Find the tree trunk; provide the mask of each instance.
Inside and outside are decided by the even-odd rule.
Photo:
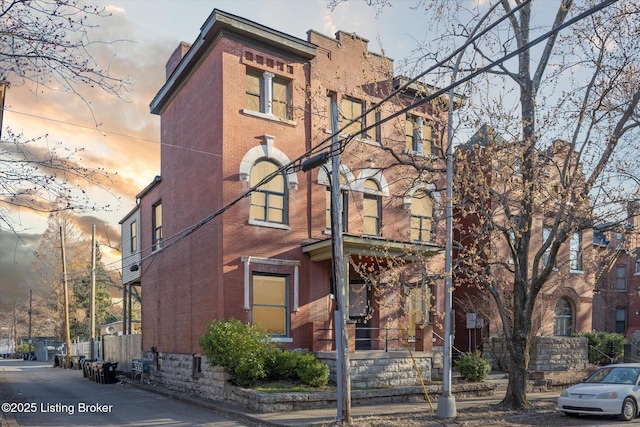
[[[514,410],[521,410],[529,407],[529,403],[526,396],[526,392],[528,376],[527,376],[529,357],[529,340],[526,336],[514,337],[510,346],[510,362],[508,384],[506,394],[501,404],[505,409]]]

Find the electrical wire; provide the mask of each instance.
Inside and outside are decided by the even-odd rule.
[[[302,161],[320,149],[337,134],[341,136],[341,131],[345,130],[352,123],[361,119],[384,103],[389,102],[392,98],[406,90],[409,86],[430,72],[442,66],[487,32],[532,0],[523,2],[472,38],[468,40],[451,54],[395,90],[381,101],[336,131],[331,135],[287,165],[284,165],[265,177],[258,183],[217,211],[211,214],[197,223],[180,231],[169,238],[173,242],[163,246],[162,250],[167,249],[190,235],[212,220],[225,212],[243,199],[249,196],[261,186],[283,173],[295,170],[301,167]],[[351,134],[341,141],[341,152],[345,149],[347,144],[358,135],[362,134],[378,125],[404,114],[446,93],[480,74],[484,73],[542,42],[563,29],[613,4],[619,0],[605,0],[600,3],[586,10],[512,52],[498,59],[441,89],[437,90],[412,104],[380,120],[374,124],[364,127],[358,132]],[[140,263],[149,258],[156,255],[159,251],[155,251],[145,257],[141,258]]]

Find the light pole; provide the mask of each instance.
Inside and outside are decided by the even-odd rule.
[[[338,136],[338,125],[337,106],[334,100],[331,107],[332,117],[332,127],[333,133],[331,152],[326,152],[313,157],[302,163],[301,169],[306,172],[317,167],[323,167],[327,172],[325,164],[330,154],[332,162],[331,173],[327,173],[329,179],[330,191],[330,204],[332,252],[332,270],[335,289],[336,305],[334,321],[335,331],[335,342],[337,367],[336,372],[337,394],[337,420],[339,424],[351,425],[351,410],[350,367],[346,321],[347,317],[346,304],[346,288],[343,253],[342,218],[340,183],[339,175],[340,161],[339,155],[340,149],[340,142]]]
[[[452,281],[453,225],[452,217],[453,175],[453,117],[454,99],[455,95],[454,88],[463,54],[482,24],[501,2],[497,2],[482,17],[468,36],[462,49],[459,53],[452,71],[451,80],[451,87],[449,91],[448,114],[446,162],[446,205],[445,209],[446,223],[445,268],[445,290],[444,303],[445,319],[444,323],[443,388],[442,394],[438,400],[436,416],[440,418],[455,418],[457,414],[455,398],[451,392],[451,357],[453,326],[452,294],[453,290]]]

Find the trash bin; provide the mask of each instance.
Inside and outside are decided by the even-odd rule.
[[[80,365],[83,372],[83,377],[86,378],[91,378],[92,374],[91,366],[90,363],[96,361],[96,359],[94,359],[84,358],[80,360]]]
[[[109,362],[104,362],[102,368],[101,383],[106,384],[111,384],[116,383],[116,371],[118,362],[113,363]]]
[[[100,361],[90,362],[90,375],[89,379],[95,382],[100,382],[100,373],[102,369],[103,362]]]

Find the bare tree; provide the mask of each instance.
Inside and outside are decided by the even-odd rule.
[[[571,0],[555,1],[555,14],[549,2],[497,0],[497,4],[465,8],[466,2],[416,1],[415,7],[425,9],[429,28],[442,29],[431,44],[417,47],[418,57],[408,61],[423,70],[434,66],[457,47],[471,40],[459,68],[448,61],[424,79],[437,86],[447,86],[454,70],[458,80],[475,72],[475,77],[455,89],[469,100],[457,113],[454,141],[465,144],[456,149],[457,167],[453,201],[457,224],[455,248],[457,262],[453,269],[457,287],[475,288],[493,298],[509,357],[509,385],[503,404],[508,409],[527,408],[526,385],[530,349],[540,321],[533,313],[552,310],[545,297],[566,284],[579,261],[584,283],[592,283],[596,271],[595,258],[579,258],[580,250],[592,244],[586,239],[574,248],[574,237],[602,222],[623,224],[628,200],[638,197],[640,187],[637,173],[640,157],[637,153],[640,91],[640,6],[631,0],[575,3]],[[379,9],[394,2],[367,2]],[[515,54],[511,60],[502,60],[507,54]],[[501,16],[506,20],[492,26]]]
[[[7,81],[13,88],[26,87],[36,96],[43,91],[70,92],[79,96],[91,111],[87,92],[98,90],[120,97],[128,83],[125,79],[113,77],[108,68],[102,68],[92,54],[92,49],[103,42],[91,40],[90,31],[96,19],[109,16],[104,9],[84,4],[78,1],[32,0],[3,1],[0,5],[0,79]],[[69,209],[88,209],[105,208],[91,204],[86,192],[87,186],[96,186],[106,189],[110,182],[108,171],[100,169],[91,169],[81,164],[80,150],[68,150],[58,143],[50,143],[47,136],[34,139],[25,139],[22,135],[10,131],[3,133],[0,145],[0,221],[6,228],[14,229],[14,224],[10,217],[11,211],[21,207],[42,212],[52,212]]]
[[[534,310],[541,302],[541,294],[566,279],[578,261],[567,247],[573,237],[607,219],[616,218],[621,221],[627,200],[637,194],[638,188],[621,179],[639,159],[630,150],[637,135],[639,90],[638,4],[623,0],[599,10],[591,9],[591,4],[576,5],[570,0],[559,1],[553,22],[543,28],[532,21],[533,3],[515,2],[523,7],[509,17],[508,26],[498,28],[473,45],[473,63],[470,71],[517,49],[523,48],[538,35],[559,27],[573,16],[584,16],[561,33],[550,32],[539,48],[522,50],[513,61],[503,63],[466,87],[472,95],[468,113],[473,124],[489,123],[477,141],[458,150],[460,161],[457,205],[461,221],[474,218],[461,227],[459,236],[467,240],[458,242],[460,261],[456,272],[491,294],[496,303],[509,355],[509,384],[503,404],[510,409],[527,408],[526,381],[532,334],[535,330]],[[595,268],[582,258],[580,270],[593,275]],[[510,2],[502,1],[503,12],[508,14],[513,10]],[[589,245],[589,241],[580,243],[578,252]]]

